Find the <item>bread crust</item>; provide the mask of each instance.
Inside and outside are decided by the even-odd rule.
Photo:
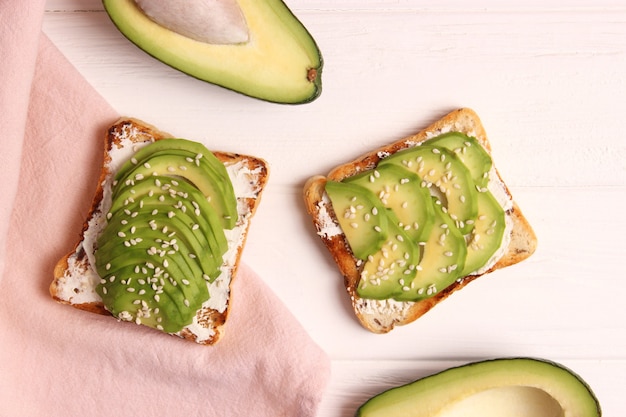
[[[106,132],[104,143],[104,158],[96,190],[77,242],[73,249],[60,259],[55,266],[53,273],[54,278],[49,288],[52,298],[58,302],[82,310],[103,315],[111,315],[95,292],[95,269],[91,267],[88,254],[89,249],[85,248],[85,234],[94,224],[94,220],[103,215],[102,205],[104,194],[103,184],[114,172],[112,166],[114,150],[127,146],[122,141],[129,140],[134,145],[175,137],[151,125],[132,117],[123,117],[114,123]],[[250,225],[250,219],[254,216],[269,176],[269,167],[266,161],[260,158],[242,154],[214,151],[215,156],[228,167],[240,163],[250,190],[243,195],[237,195],[239,218],[236,227],[241,227],[236,249],[236,254],[234,264],[222,266],[227,269],[228,298],[226,302],[226,308],[222,311],[204,305],[196,314],[196,322],[210,333],[209,337],[200,337],[191,328],[186,327],[176,335],[184,339],[206,345],[214,345],[222,337],[230,308],[230,289],[238,268]]]
[[[361,270],[358,261],[353,255],[345,236],[341,231],[331,204],[325,193],[325,185],[328,180],[339,181],[375,167],[382,159],[401,150],[415,146],[426,140],[450,131],[460,132],[476,138],[481,145],[491,154],[491,147],[484,128],[477,114],[472,109],[462,108],[449,113],[429,126],[410,136],[366,153],[355,159],[332,169],[326,176],[319,175],[309,178],[305,184],[303,193],[305,208],[311,217],[318,235],[334,260],[343,278],[345,288],[350,298],[354,313],[362,326],[374,333],[387,333],[398,325],[406,325],[416,320],[449,296],[476,279],[491,272],[517,263],[529,257],[536,250],[537,240],[534,231],[516,203],[494,165],[494,172],[500,180],[512,202],[511,207],[505,212],[512,224],[509,243],[503,255],[491,268],[479,274],[470,275],[458,280],[432,297],[416,302],[399,302],[392,300],[368,300],[360,298],[356,292]]]

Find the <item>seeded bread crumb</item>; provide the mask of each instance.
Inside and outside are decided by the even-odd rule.
[[[416,320],[456,291],[460,290],[472,281],[488,273],[517,263],[527,258],[535,251],[537,242],[535,233],[514,200],[506,213],[512,224],[508,246],[502,257],[488,270],[481,273],[464,277],[430,298],[416,302],[400,302],[393,300],[372,300],[360,298],[356,292],[361,270],[358,260],[353,256],[348,243],[338,224],[336,217],[325,191],[325,185],[328,180],[340,181],[346,178],[376,167],[380,160],[401,150],[418,145],[426,140],[451,131],[459,132],[475,137],[490,155],[491,147],[484,128],[476,113],[470,109],[464,108],[453,111],[431,125],[415,134],[398,141],[366,153],[354,160],[336,167],[326,176],[319,175],[309,178],[304,187],[304,200],[306,209],[312,219],[316,232],[334,260],[343,278],[346,291],[350,299],[354,313],[360,324],[371,332],[383,334],[391,331],[395,326],[408,324]],[[510,192],[496,170],[494,160],[494,169],[497,176],[504,186],[506,194],[512,199]]]
[[[103,212],[101,205],[104,194],[103,184],[108,176],[113,175],[112,154],[124,147],[151,142],[173,136],[159,130],[153,126],[133,118],[121,118],[108,129],[104,142],[104,158],[100,176],[91,208],[84,223],[78,242],[72,251],[59,260],[54,269],[54,278],[49,288],[51,296],[57,301],[82,310],[104,315],[109,315],[95,289],[100,279],[90,264],[88,252],[85,243],[86,234],[101,226],[97,223]],[[248,189],[241,195],[237,194],[239,218],[237,224],[241,232],[236,243],[236,254],[234,262],[229,265],[224,264],[225,278],[223,285],[227,286],[227,297],[225,310],[217,310],[205,304],[197,313],[195,326],[186,327],[175,336],[204,345],[214,345],[222,337],[229,310],[230,288],[237,271],[251,219],[256,211],[269,175],[269,167],[265,161],[256,157],[224,152],[213,152],[227,167],[240,164]]]

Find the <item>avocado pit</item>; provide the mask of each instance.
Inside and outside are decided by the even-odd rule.
[[[248,27],[243,13],[236,0],[135,0],[137,4],[150,19],[174,32],[200,42],[211,44],[237,44],[249,42]]]

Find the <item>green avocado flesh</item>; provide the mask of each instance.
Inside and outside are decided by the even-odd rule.
[[[356,292],[361,298],[376,299],[394,299],[398,301],[417,301],[434,296],[455,282],[492,264],[503,242],[506,229],[505,211],[488,189],[486,180],[492,167],[491,157],[475,138],[454,132],[441,135],[416,146],[398,152],[382,160],[374,168],[344,179],[340,182],[328,181],[325,187],[338,221],[355,258],[359,259],[360,279]]]
[[[424,142],[427,145],[442,147],[454,153],[460,159],[470,172],[473,180],[476,185],[480,187],[486,187],[489,180],[488,176],[492,165],[492,159],[484,148],[478,143],[476,139],[458,132],[450,132]]]
[[[331,201],[340,225],[347,237],[355,257],[364,260],[369,256],[381,249],[388,236],[388,218],[385,214],[385,209],[374,194],[369,190],[354,184],[329,181],[326,185],[326,191]]]
[[[409,384],[391,389],[373,397],[361,406],[356,413],[356,417],[498,417],[505,416],[528,417],[600,417],[602,413],[597,398],[587,383],[571,370],[557,363],[541,359],[527,358],[503,358],[472,363],[447,370],[418,380]]]
[[[122,184],[113,190],[113,198],[128,186],[133,186],[138,180],[149,176],[162,175],[169,175],[178,177],[194,185],[215,207],[226,229],[232,229],[235,225],[237,218],[237,208],[233,187],[223,164],[200,143],[177,139],[163,139],[153,143],[149,146],[140,149],[134,157],[124,163],[115,176],[115,181]],[[188,147],[182,149],[182,145]]]
[[[363,298],[385,299],[394,297],[408,289],[416,275],[416,270],[419,259],[419,246],[398,226],[395,218],[390,218],[388,239],[376,253],[369,255],[361,273],[361,279],[357,288],[357,293]],[[387,215],[393,216],[392,212]]]
[[[381,161],[380,165],[393,164],[403,167],[412,172],[416,173],[424,182],[426,187],[431,188],[440,199],[445,201],[445,205],[449,214],[456,222],[463,234],[470,232],[472,227],[469,221],[477,216],[477,208],[475,196],[477,191],[466,166],[451,152],[444,148],[423,145],[401,151]]]
[[[382,165],[375,169],[346,179],[345,182],[360,185],[370,190],[380,199],[382,204],[393,211],[398,219],[398,226],[404,230],[413,241],[420,242],[428,234],[432,225],[434,210],[429,201],[431,197],[428,190],[417,175],[393,164]]]
[[[203,145],[182,139],[164,139],[140,148],[117,172],[113,181],[111,206],[106,216],[107,222],[97,240],[95,255],[95,268],[101,280],[96,289],[108,311],[121,320],[131,321],[174,334],[191,323],[196,313],[210,296],[207,283],[215,280],[220,275],[224,254],[229,250],[225,230],[234,227],[237,217],[236,200],[228,174],[223,164]]]
[[[162,62],[193,77],[243,94],[270,102],[292,104],[312,102],[321,94],[322,57],[316,42],[304,26],[281,0],[236,0],[247,26],[248,37],[247,41],[232,43],[211,43],[186,36],[177,28],[167,28],[151,18],[132,0],[103,0],[104,7],[113,22],[123,35],[144,51]],[[208,21],[206,25],[217,24]]]
[[[438,200],[434,200],[434,226],[431,230],[428,240],[424,243],[423,255],[415,278],[411,285],[401,293],[394,297],[397,301],[415,301],[428,298],[451,284],[460,276],[463,270],[467,251],[463,235],[456,229],[452,220],[443,210]]]

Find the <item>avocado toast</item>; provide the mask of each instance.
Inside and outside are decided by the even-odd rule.
[[[84,310],[102,314],[110,314],[122,321],[131,321],[201,344],[215,344],[222,336],[229,309],[231,283],[236,274],[251,219],[257,208],[268,177],[268,166],[262,159],[239,154],[209,151],[201,143],[175,138],[137,119],[123,118],[108,129],[104,143],[104,161],[94,199],[75,248],[57,263],[49,292],[56,301]]]
[[[396,326],[413,322],[451,294],[477,278],[495,270],[518,263],[531,255],[536,247],[536,236],[499,174],[491,157],[491,148],[482,123],[474,111],[464,108],[452,112],[416,134],[367,153],[356,159],[333,169],[327,176],[313,176],[304,185],[304,201],[317,233],[336,263],[341,274],[355,314],[365,328],[375,333],[387,333]]]

